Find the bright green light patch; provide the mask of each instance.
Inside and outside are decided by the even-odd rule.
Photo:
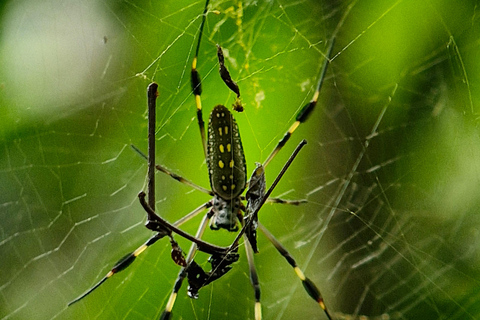
[[[353,75],[360,86],[373,90],[377,90],[394,84],[400,81],[406,73],[411,72],[412,64],[426,55],[438,41],[438,36],[434,37],[435,32],[434,27],[435,13],[429,5],[422,2],[415,2],[411,1],[382,5],[382,1],[378,1],[374,4],[369,3],[363,7],[360,3],[356,9],[355,30],[362,29],[362,33],[352,34],[352,41],[347,49],[353,51],[349,63],[354,71]],[[380,10],[383,14],[372,14],[371,10]]]

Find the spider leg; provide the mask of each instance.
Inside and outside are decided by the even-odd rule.
[[[238,86],[236,82],[232,79],[230,74],[228,70],[225,65],[224,58],[224,56],[222,48],[218,45],[217,46],[217,54],[219,65],[219,71],[221,78],[227,87],[236,94],[236,100],[234,104],[233,105],[233,109],[238,112],[242,112],[244,109],[241,102],[240,97],[240,91]]]
[[[96,284],[91,288],[81,295],[72,301],[68,303],[68,307],[69,306],[79,301],[88,295],[92,292],[102,284],[109,278],[115,274],[127,268],[136,258],[138,256],[145,251],[148,247],[152,245],[157,241],[165,236],[165,234],[159,232],[147,240],[144,244],[139,247],[134,251],[128,254],[121,258],[107,274]]]
[[[292,205],[297,206],[306,203],[308,203],[308,200],[304,199],[294,200],[287,200],[282,198],[272,197],[268,197],[265,202],[269,203],[278,204]],[[241,196],[241,200],[243,201],[247,200],[246,197],[247,196]],[[250,183],[250,181],[247,182]]]
[[[309,201],[305,199],[295,200],[287,200],[280,198],[268,198],[266,201],[266,202],[271,203],[281,204],[292,205],[299,206],[297,205],[303,204],[308,202]]]
[[[217,252],[212,254],[209,259],[211,266],[211,271],[206,272],[193,259],[196,251],[206,251],[199,247],[199,243],[193,242],[186,259],[187,265],[180,270],[167,303],[166,307],[161,316],[161,320],[170,319],[175,301],[179,291],[185,278],[187,278],[189,286],[188,289],[188,295],[192,298],[198,298],[198,291],[203,287],[225,275],[233,267],[230,265],[238,260],[239,256],[237,252],[237,248],[232,249],[227,247],[225,252]],[[210,210],[204,218],[196,233],[195,238],[199,239],[202,237],[207,225],[214,214],[214,210]],[[243,221],[243,216],[239,210],[237,217],[239,221]],[[253,271],[252,279],[256,279],[256,272],[253,265]],[[256,282],[258,288],[258,278]],[[244,211],[244,208],[239,209]]]
[[[165,174],[166,174],[177,181],[186,185],[192,188],[209,195],[212,196],[214,195],[213,192],[194,183],[187,179],[182,177],[182,176],[176,174],[165,167],[161,165],[157,164],[155,164],[155,169]],[[131,145],[132,149],[136,152],[142,157],[148,160],[148,157],[134,145]]]
[[[245,245],[246,254],[249,267],[249,271],[251,284],[254,290],[255,300],[255,320],[261,320],[262,318],[261,305],[260,301],[261,289],[259,283],[258,275],[256,269],[254,262],[254,253],[252,248],[246,235],[244,235]]]
[[[195,101],[197,109],[197,119],[200,131],[203,149],[205,158],[206,158],[207,154],[206,140],[205,127],[203,119],[202,111],[201,96],[202,91],[201,82],[201,78],[197,70],[197,64],[200,45],[203,34],[203,30],[206,19],[208,8],[209,0],[206,0],[199,32],[198,40],[197,44],[194,58],[192,63],[191,72],[191,81],[192,91],[195,97]]]
[[[298,127],[302,123],[306,121],[314,109],[318,100],[319,95],[331,56],[332,51],[334,44],[334,39],[332,39],[321,70],[316,90],[311,101],[304,106],[299,112],[296,117],[296,120],[285,134],[271,153],[264,162],[263,166],[266,167],[268,164],[284,146],[290,138],[293,133]]]
[[[150,238],[142,245],[132,252],[127,254],[117,261],[112,269],[96,284],[91,288],[81,295],[72,301],[68,303],[68,307],[69,306],[81,300],[95,290],[109,278],[115,274],[125,269],[132,264],[134,260],[150,246],[157,242],[159,239],[163,238],[167,234],[163,232],[158,232]],[[179,226],[191,219],[207,208],[211,207],[211,203],[207,202],[197,208],[177,221],[172,224],[175,226]]]
[[[267,200],[270,195],[300,151],[307,143],[307,140],[302,140],[297,146],[271,185],[267,191],[260,197],[262,198],[255,199],[255,203],[251,210],[246,216],[252,217],[256,217],[258,214],[258,212]],[[232,243],[229,247],[229,251],[231,251],[236,248],[237,248],[241,237],[248,231],[255,219],[248,218],[244,225]],[[263,174],[265,168],[261,165],[258,165],[254,172],[252,176],[258,174]],[[254,192],[252,194],[254,195],[258,192]],[[248,190],[252,189],[251,185]],[[249,192],[247,190],[247,198]],[[259,186],[253,187],[258,188]],[[252,181],[252,178],[249,180]]]
[[[148,196],[149,205],[153,208],[155,208],[155,149],[156,113],[156,100],[158,96],[158,84],[153,82],[148,86],[147,91],[148,118],[148,157],[147,159],[148,163],[148,167],[147,176],[148,180],[147,184]]]
[[[158,215],[155,212],[147,203],[145,198],[146,196],[143,191],[138,194],[138,197],[142,206],[147,213],[147,220],[146,227],[152,231],[161,232],[164,230],[169,235],[174,232],[178,235],[194,243],[198,246],[198,250],[210,254],[223,254],[228,253],[230,247],[221,247],[204,241],[197,237],[193,236],[179,228],[173,224],[162,218]]]
[[[296,274],[300,279],[306,291],[320,306],[324,311],[328,319],[332,320],[332,317],[329,312],[325,304],[322,296],[319,290],[316,286],[310,279],[305,276],[303,272],[298,266],[295,260],[281,243],[259,222],[258,227],[261,231],[274,246],[281,255],[286,259],[289,264],[293,267]]]
[[[187,275],[187,267],[182,267],[178,275],[169,298],[165,308],[160,318],[161,320],[165,320],[170,319],[175,301],[179,291],[182,285],[183,281]],[[211,217],[210,210],[205,216],[196,232],[195,237],[199,239],[202,237],[205,230]],[[197,250],[197,245],[193,242],[186,257],[187,265],[190,264]]]
[[[148,156],[146,155],[134,145],[131,145],[132,149],[136,152],[148,162],[148,173],[147,171],[148,183],[147,187],[148,195],[148,200],[150,207],[155,208],[155,178],[154,171],[155,169],[166,174],[172,178],[180,182],[204,193],[211,195],[214,193],[172,172],[166,168],[158,164],[155,164],[155,141],[156,119],[156,99],[158,95],[157,87],[159,86],[155,83],[151,83],[148,87],[147,91],[148,105]]]
[[[323,309],[329,320],[333,320],[317,287],[310,279],[306,277],[302,271],[297,265],[294,259],[285,248],[258,220],[258,212],[300,150],[306,142],[304,139],[297,147],[284,166],[282,170],[266,193],[266,185],[263,166],[258,164],[252,175],[250,182],[250,186],[246,194],[247,202],[246,213],[243,227],[239,234],[244,236],[247,249],[247,257],[249,261],[250,273],[251,282],[255,292],[255,316],[257,320],[261,319],[260,290],[258,283],[258,277],[253,262],[253,252],[257,252],[256,239],[256,229],[260,228],[267,238],[286,259],[293,268],[296,274],[300,279],[306,291],[320,306]],[[238,236],[230,247],[235,248],[238,244]]]

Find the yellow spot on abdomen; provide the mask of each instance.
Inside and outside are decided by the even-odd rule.
[[[230,168],[233,168],[234,164],[234,162],[232,159],[229,164]]]
[[[224,153],[224,148],[223,144],[220,144],[219,147],[220,152],[223,153]]]
[[[218,163],[219,166],[222,170],[224,168],[224,164],[222,160],[221,159]]]
[[[227,151],[230,152],[231,150],[231,144],[227,144]]]

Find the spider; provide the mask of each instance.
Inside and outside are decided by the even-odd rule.
[[[94,286],[68,304],[70,306],[87,296],[113,275],[127,268],[142,252],[162,238],[169,237],[172,248],[171,254],[173,261],[181,267],[165,309],[160,319],[170,319],[175,301],[185,277],[189,285],[187,291],[190,297],[197,298],[199,290],[203,287],[225,275],[239,258],[238,250],[240,238],[244,239],[251,281],[255,295],[255,320],[261,319],[260,287],[256,270],[253,261],[253,254],[258,252],[256,238],[258,228],[293,268],[309,296],[313,298],[323,310],[328,319],[332,318],[316,285],[306,276],[286,249],[258,220],[258,212],[266,201],[280,203],[298,204],[303,201],[288,201],[276,198],[269,198],[271,193],[306,141],[302,140],[290,157],[280,173],[267,191],[264,173],[265,168],[268,164],[283,147],[300,124],[306,121],[316,105],[334,43],[333,37],[321,69],[316,90],[311,101],[304,106],[297,115],[295,121],[262,165],[258,163],[249,181],[246,177],[246,163],[238,126],[231,112],[223,105],[215,106],[209,116],[207,140],[202,112],[201,97],[202,90],[200,76],[196,68],[199,50],[208,8],[209,0],[206,0],[199,32],[198,40],[191,70],[191,83],[197,111],[197,119],[209,175],[211,190],[207,190],[155,163],[155,141],[157,84],[151,83],[147,90],[149,128],[148,141],[148,156],[144,155],[140,150],[132,146],[138,153],[148,160],[148,202],[144,192],[140,192],[139,200],[147,215],[146,227],[156,233],[135,250],[121,258],[107,274]],[[172,224],[155,213],[155,170],[161,171],[176,180],[214,197]],[[200,240],[209,222],[212,230],[225,229],[231,232],[239,231],[233,243],[227,247],[222,247]],[[229,89],[237,95],[233,107],[236,112],[243,112],[239,87],[232,79],[225,65],[222,48],[217,46],[220,76]],[[194,236],[183,231],[179,226],[208,208],[208,210]],[[202,251],[210,255],[211,271],[205,271],[194,259],[196,251]],[[186,255],[174,239],[174,234],[189,239],[193,243]],[[246,195],[241,196],[246,188]]]

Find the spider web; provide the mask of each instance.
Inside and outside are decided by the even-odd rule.
[[[203,80],[204,118],[215,104],[230,105],[234,99],[218,78],[215,43],[223,46],[227,65],[241,89],[245,112],[235,115],[240,128],[249,172],[266,157],[291,124],[300,108],[311,99],[330,36],[337,36],[333,56],[315,112],[266,169],[267,183],[273,180],[300,139],[309,140],[273,194],[288,199],[308,199],[308,203],[299,207],[268,204],[260,211],[260,220],[289,250],[305,273],[318,285],[335,319],[475,319],[480,317],[479,266],[480,225],[478,207],[480,144],[477,125],[478,1],[464,1],[462,7],[447,1],[289,1],[211,1],[197,65]],[[131,143],[146,152],[146,86],[153,80],[159,84],[157,120],[157,162],[204,187],[209,185],[188,78],[204,2],[170,1],[9,1],[2,6],[1,78],[0,237],[0,319],[157,318],[165,306],[179,269],[170,259],[170,247],[165,239],[148,249],[127,270],[117,274],[81,302],[67,308],[67,303],[100,280],[120,257],[141,245],[152,233],[143,227],[145,216],[136,196],[146,186],[146,162],[130,148]],[[264,319],[326,318],[320,308],[307,296],[292,269],[260,233],[258,254],[255,258],[261,285]],[[199,300],[189,299],[182,287],[174,309],[174,319],[252,319],[254,300],[243,250],[239,261],[227,275],[201,290]],[[156,212],[173,222],[210,198],[158,172]],[[222,245],[230,244],[233,235],[207,231],[204,239]],[[181,227],[194,234],[201,216]],[[199,253],[198,263],[205,265],[207,257]],[[177,238],[184,250],[190,244]]]

